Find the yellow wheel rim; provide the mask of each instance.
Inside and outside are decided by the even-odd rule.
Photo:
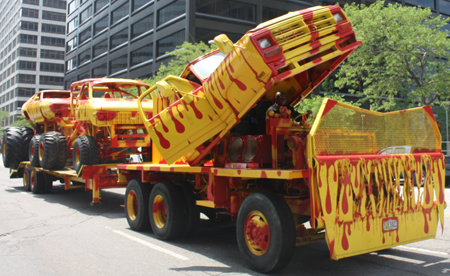
[[[27,187],[28,175],[26,172],[24,172],[23,177],[23,186],[26,187]]]
[[[166,205],[164,199],[161,195],[158,195],[154,198],[153,203],[153,219],[157,227],[161,229],[162,228],[166,225],[167,217],[167,212]]]
[[[43,160],[44,152],[44,147],[43,142],[40,142],[39,145],[39,160],[41,161]]]
[[[30,173],[30,181],[31,189],[33,189],[34,185],[34,171],[33,169]]]
[[[264,215],[258,211],[251,211],[247,217],[244,227],[244,233],[247,245],[249,249],[253,254],[257,256],[261,256],[265,254],[269,248],[270,242],[270,230],[268,222]]]
[[[138,211],[138,201],[136,195],[134,191],[130,191],[127,196],[127,204],[126,208],[127,208],[128,217],[133,221],[135,221],[137,217]]]
[[[3,158],[6,154],[6,137],[2,138],[4,139],[3,144]]]
[[[81,160],[80,154],[81,156],[80,151],[80,150],[81,149],[77,148],[75,154],[75,158],[77,166],[79,163],[80,165],[80,158]]]

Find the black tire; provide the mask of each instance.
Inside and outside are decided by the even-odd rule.
[[[44,183],[42,189],[42,193],[46,194],[51,193],[53,185],[53,179],[54,181],[53,175],[48,175],[50,174],[43,173],[44,175]]]
[[[154,186],[150,195],[149,202],[149,207],[150,221],[153,232],[157,238],[165,240],[175,239],[181,236],[187,225],[187,214],[184,204],[182,193],[174,183],[170,182],[160,182]]]
[[[283,198],[275,194],[263,192],[265,193],[253,193],[244,200],[239,210],[236,227],[237,235],[237,240],[241,254],[250,266],[256,271],[264,273],[268,273],[277,271],[285,267],[291,260],[295,250],[296,236],[295,224],[291,210]],[[260,231],[261,227],[256,227],[255,220],[257,220],[259,226],[263,223],[267,224],[269,228],[267,232]],[[269,239],[270,243],[264,243]],[[251,235],[256,233],[256,237]],[[250,242],[253,238],[254,243]]]
[[[45,169],[49,169],[56,170],[64,168],[67,161],[67,142],[65,136],[59,132],[53,131],[45,133],[40,136],[39,149],[39,158],[40,166]]]
[[[135,179],[129,182],[127,186],[125,195],[124,199],[125,213],[130,228],[136,231],[142,231],[150,229],[149,207],[148,206],[149,200],[149,196],[151,191],[151,187],[149,183],[143,183],[139,180]]]
[[[36,167],[40,167],[39,156],[39,149],[40,135],[34,135],[31,140],[29,145],[28,154],[29,159],[31,166]]]
[[[42,193],[44,185],[44,173],[35,171],[36,170],[31,170],[30,176],[31,190],[33,194],[38,194]]]
[[[74,169],[78,174],[83,165],[94,165],[99,163],[99,153],[98,146],[95,140],[92,136],[81,136],[77,137],[73,146],[72,158]]]
[[[197,205],[196,206],[196,201],[195,196],[193,192],[193,186],[189,182],[183,181],[175,182],[175,184],[178,188],[182,194],[183,198],[184,208],[187,213],[187,219],[185,229],[181,236],[186,237],[192,235],[198,227],[200,219],[200,211]]]
[[[22,127],[10,127],[4,130],[2,150],[2,154],[4,166],[8,168],[15,169],[19,166],[20,162],[28,160],[27,156],[28,152],[29,142],[31,138],[32,131],[30,128]]]
[[[24,169],[23,178],[23,184],[25,191],[31,191],[30,174],[32,169],[30,168],[26,168]]]

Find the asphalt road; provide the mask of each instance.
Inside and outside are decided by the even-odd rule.
[[[212,223],[204,221],[195,236],[170,242],[157,240],[151,232],[135,232],[129,229],[122,206],[124,189],[106,190],[102,191],[102,205],[91,206],[91,193],[80,190],[65,191],[62,185],[55,185],[52,194],[35,195],[22,189],[22,179],[9,179],[9,170],[0,167],[0,275],[207,275],[261,275],[249,269],[240,256],[235,237],[235,226],[232,222]],[[327,244],[323,241],[296,248],[295,254],[289,266],[275,275],[432,275],[450,275],[450,206],[445,212],[444,234],[439,230],[435,239],[416,243],[336,261],[330,260]],[[446,188],[446,200],[450,202],[450,188]]]

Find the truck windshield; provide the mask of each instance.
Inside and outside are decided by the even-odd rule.
[[[227,56],[220,51],[192,65],[193,68],[200,78],[205,79],[210,76],[210,75],[219,65],[224,59]]]

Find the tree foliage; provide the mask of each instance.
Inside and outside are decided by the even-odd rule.
[[[449,19],[432,15],[430,9],[423,9],[419,7],[408,7],[397,4],[389,4],[385,6],[384,1],[379,1],[369,6],[352,4],[346,5],[344,9],[352,22],[358,39],[362,40],[362,44],[346,61],[342,66],[338,74],[338,79],[335,84],[338,88],[351,87],[350,92],[360,95],[363,101],[370,101],[372,110],[397,110],[419,105],[443,105],[450,97],[450,67],[447,62],[450,57],[450,39],[447,39],[448,33],[441,28],[447,24]]]
[[[26,120],[24,116],[18,116],[16,121],[10,125],[13,126],[23,126],[31,128],[33,128],[31,124]]]
[[[163,62],[153,78],[145,79],[143,80],[151,86],[165,77],[171,75],[178,76],[183,70],[186,66],[190,62],[199,57],[215,49],[215,45],[208,45],[202,42],[196,43],[192,43],[185,41],[182,45],[178,45],[174,51],[165,53],[174,57],[165,65]]]

